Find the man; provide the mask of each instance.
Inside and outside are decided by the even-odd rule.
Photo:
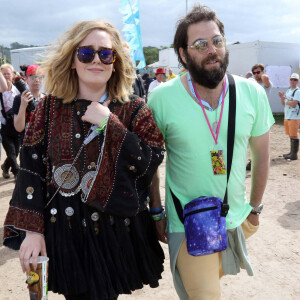
[[[264,72],[264,65],[262,64],[255,64],[252,68],[252,73],[254,76],[254,78],[258,84],[260,84],[265,90],[268,97],[270,93],[270,91],[273,85],[268,76]]]
[[[228,186],[228,203],[230,208],[226,218],[227,234],[235,244],[230,243],[225,251],[203,256],[188,255],[183,224],[178,217],[170,191],[178,198],[182,207],[199,196],[211,196],[224,198],[227,181],[226,174],[214,175],[214,169],[211,155],[214,149],[225,157],[219,161],[227,166],[228,105],[229,101],[227,69],[228,63],[228,53],[225,42],[223,25],[212,10],[204,6],[195,6],[191,12],[179,21],[174,40],[174,49],[181,64],[187,69],[187,73],[174,79],[155,89],[149,96],[149,106],[152,110],[155,119],[164,136],[168,159],[166,163],[166,191],[167,231],[172,273],[176,290],[181,300],[217,299],[221,297],[219,276],[227,274],[238,274],[240,267],[246,268],[249,275],[253,274],[248,258],[244,240],[258,230],[259,215],[262,210],[262,198],[266,184],[269,165],[269,130],[274,121],[265,92],[259,85],[238,76],[234,76],[236,87],[236,128],[232,166]],[[247,202],[244,182],[248,142],[250,145],[253,159],[252,182],[250,201]],[[160,204],[157,173],[151,186],[151,197],[155,206]],[[159,238],[163,241],[165,237],[163,231],[163,222],[159,220],[156,224]]]
[[[171,68],[170,67],[169,72],[168,81],[176,77],[177,76],[173,73]]]
[[[37,65],[29,65],[26,71],[26,81],[28,86],[28,90],[24,91],[22,95],[18,95],[15,97],[12,110],[14,115],[14,125],[16,130],[21,133],[21,142],[23,142],[25,132],[25,128],[26,128],[30,120],[31,115],[35,109],[35,108],[44,95],[40,91],[42,87],[44,76],[41,71],[40,67]]]
[[[267,97],[269,97],[270,91],[273,85],[268,76],[264,72],[264,65],[262,64],[255,64],[252,68],[252,73],[254,76],[254,78],[252,77],[248,79],[254,80],[264,88],[267,95]],[[251,169],[251,161],[250,159],[248,163],[246,166],[246,170],[250,171]]]
[[[159,68],[156,70],[155,77],[156,75],[156,80],[152,81],[149,86],[148,91],[149,94],[151,91],[162,83],[165,77],[165,73],[163,69],[164,68]]]
[[[300,115],[299,111],[300,109],[300,91],[298,87],[299,79],[299,74],[293,73],[290,77],[290,87],[285,94],[280,90],[279,95],[281,99],[281,102],[284,107],[284,121],[285,133],[290,136],[291,148],[290,153],[283,155],[285,159],[295,160],[299,159],[297,154],[299,149],[299,137]]]
[[[2,144],[7,156],[5,161],[1,166],[2,172],[3,170],[2,176],[6,179],[10,178],[9,170],[11,167],[11,170],[14,175],[15,179],[18,173],[19,167],[17,162],[17,158],[19,151],[20,145],[19,136],[9,134],[8,130],[13,129],[13,121],[11,124],[8,120],[9,116],[9,111],[11,110],[15,96],[19,94],[18,89],[13,85],[14,71],[13,66],[9,64],[3,64],[0,68],[1,69],[0,76],[0,91],[3,102],[3,107],[0,101],[0,107],[1,115],[0,113],[1,126]],[[8,126],[12,127],[12,128],[8,129]]]

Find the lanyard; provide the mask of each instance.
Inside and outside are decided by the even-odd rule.
[[[85,139],[83,143],[86,145],[92,141],[99,133],[98,133],[94,130],[98,128],[98,125],[92,125],[90,130],[91,132]],[[99,101],[99,103],[102,103],[107,99],[108,95],[107,91],[106,91]]]
[[[194,92],[199,103],[201,107],[205,117],[210,130],[212,135],[216,145],[217,143],[222,117],[224,105],[225,93],[226,81],[226,77],[224,77],[222,99],[222,103],[220,116],[216,132],[216,137],[213,131],[209,121],[203,105],[201,100],[195,87],[193,82],[191,81],[193,89]]]
[[[107,91],[106,91],[99,101],[99,103],[102,103],[107,99],[108,95]]]

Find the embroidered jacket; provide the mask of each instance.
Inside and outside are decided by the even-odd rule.
[[[83,122],[81,118],[90,102],[86,100],[76,100],[69,104],[63,104],[62,100],[49,96],[39,104],[32,117],[24,139],[20,159],[21,164],[18,177],[4,225],[4,245],[18,250],[21,242],[20,233],[24,231],[30,231],[44,234],[44,211],[53,197],[76,197],[81,196],[82,201],[105,213],[125,217],[130,217],[145,209],[149,196],[149,187],[154,173],[163,159],[164,154],[162,134],[154,122],[151,111],[142,100],[135,99],[124,104],[112,101],[109,107],[111,111],[105,130],[83,148],[83,141],[90,132],[91,124]]]

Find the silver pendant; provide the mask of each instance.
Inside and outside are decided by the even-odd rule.
[[[216,135],[217,132],[218,122],[213,122],[212,127],[212,129],[215,135]]]
[[[65,210],[66,215],[70,217],[74,214],[74,209],[71,207],[67,207]]]
[[[55,169],[54,174],[54,179],[56,183],[59,187],[61,184],[63,189],[70,190],[74,188],[79,183],[79,179],[80,177],[78,172],[76,168],[70,164],[65,164]]]

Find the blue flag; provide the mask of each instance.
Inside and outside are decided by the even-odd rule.
[[[131,49],[130,53],[132,62],[135,68],[136,66],[136,61],[139,61],[138,68],[142,68],[146,66],[144,55],[143,51],[142,38],[140,23],[139,4],[139,0],[120,0],[121,6],[119,10],[123,16],[122,21],[123,19],[124,26],[122,30],[129,45]]]

